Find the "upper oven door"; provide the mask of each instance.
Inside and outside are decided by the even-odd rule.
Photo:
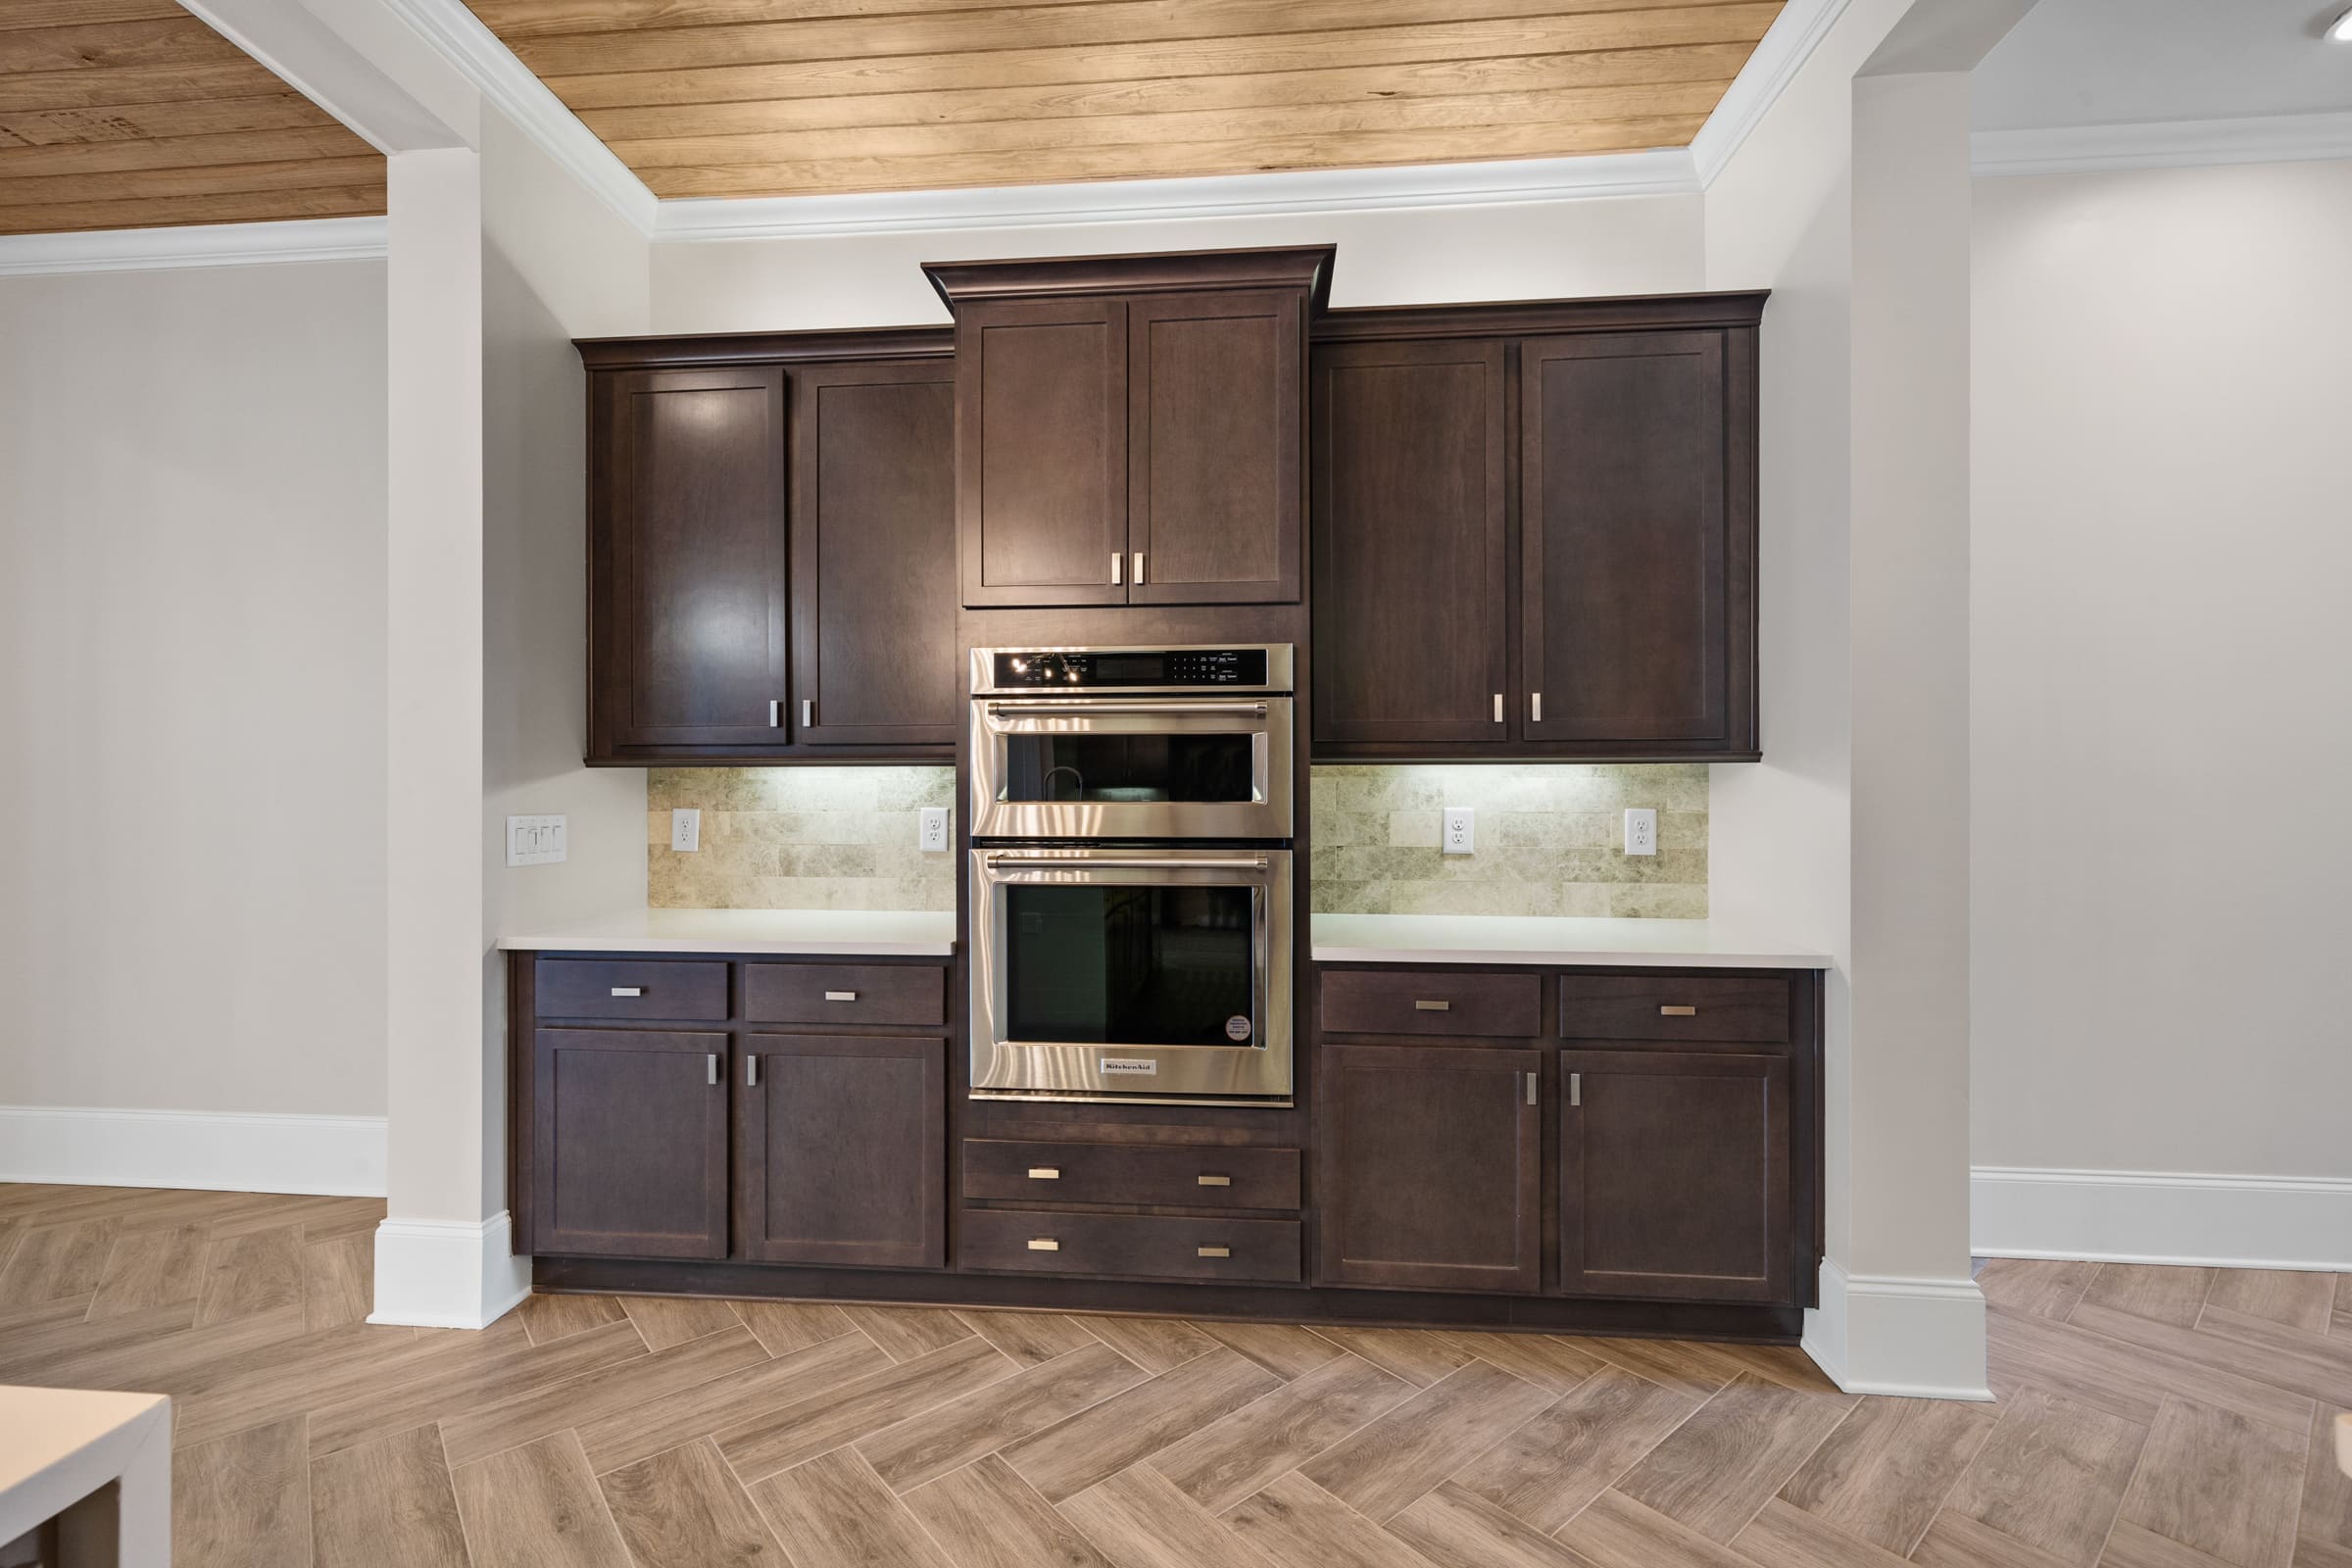
[[[1172,697],[982,698],[972,702],[970,831],[979,839],[1156,839],[1289,840],[1293,830],[1293,702],[1286,696]]]

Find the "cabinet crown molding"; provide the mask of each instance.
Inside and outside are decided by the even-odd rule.
[[[1237,289],[1300,288],[1311,292],[1310,309],[1318,313],[1327,307],[1335,244],[1086,257],[1024,258],[923,264],[923,270],[952,312],[962,301],[998,298],[1042,298],[1085,294],[1141,294]]]
[[[1758,325],[1770,291],[1754,290],[1549,300],[1444,303],[1421,305],[1349,308],[1320,312],[1309,326],[1314,342],[1371,341],[1407,338],[1479,337],[1562,334],[1585,331],[1685,329],[1752,327]]]
[[[573,342],[586,369],[635,369],[855,360],[886,360],[953,357],[954,328],[943,325],[580,339]]]

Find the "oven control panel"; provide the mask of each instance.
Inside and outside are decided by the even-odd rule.
[[[991,691],[1208,690],[1231,688],[1261,690],[1287,685],[1288,647],[1279,650],[1284,670],[1274,670],[1276,650],[1264,646],[1249,648],[990,650],[985,678]]]

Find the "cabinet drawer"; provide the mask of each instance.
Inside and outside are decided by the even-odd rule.
[[[966,1269],[1032,1272],[1078,1276],[1130,1276],[1191,1280],[1294,1283],[1301,1278],[1300,1226],[1296,1220],[1209,1219],[1051,1211],[966,1210],[961,1215],[959,1260]]]
[[[540,1017],[687,1020],[724,1020],[729,1016],[727,964],[719,961],[541,959],[535,964],[535,1011]]]
[[[865,1024],[936,1027],[945,1023],[945,970],[933,966],[755,963],[743,967],[745,1019],[760,1023]]]
[[[967,1199],[1205,1208],[1298,1209],[1300,1201],[1300,1153],[1296,1149],[1027,1142],[970,1139],[963,1144],[963,1194]]]
[[[1321,1030],[1331,1033],[1528,1037],[1539,1034],[1541,979],[1535,974],[1468,970],[1450,971],[1328,970],[1320,975]]]
[[[1692,978],[1569,975],[1561,977],[1561,1034],[1564,1038],[1761,1043],[1782,1043],[1788,1039],[1789,991],[1787,981],[1767,978]]]

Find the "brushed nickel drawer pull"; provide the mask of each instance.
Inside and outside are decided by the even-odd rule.
[[[1058,1251],[1060,1245],[1055,1238],[1031,1238],[1027,1243],[1027,1250],[1041,1251]]]
[[[746,1054],[746,1087],[755,1088],[760,1087],[760,1057],[756,1054]]]
[[[829,990],[824,993],[824,1000],[829,1002],[852,1003],[857,1002],[858,994],[855,991],[833,991]]]
[[[1203,1187],[1231,1187],[1231,1179],[1229,1175],[1215,1174],[1201,1174],[1197,1177],[1198,1185]]]
[[[720,1082],[719,1056],[715,1054],[707,1054],[707,1085],[715,1086]]]
[[[1425,1000],[1417,999],[1414,1004],[1415,1010],[1432,1011],[1449,1011],[1451,1003],[1446,1000]]]
[[[1659,1006],[1660,1014],[1666,1016],[1694,1016],[1698,1010],[1694,1005],[1668,1004]]]
[[[1028,1178],[1034,1180],[1059,1180],[1061,1173],[1058,1167],[1045,1166],[1034,1166],[1027,1169]]]
[[[610,995],[614,998],[638,998],[643,996],[644,992],[642,987],[634,986],[616,986],[610,988]]]
[[[1227,1258],[1231,1256],[1231,1249],[1225,1246],[1203,1246],[1197,1248],[1197,1256],[1203,1258]]]
[[[1573,1107],[1581,1108],[1581,1072],[1569,1074],[1569,1104]]]

